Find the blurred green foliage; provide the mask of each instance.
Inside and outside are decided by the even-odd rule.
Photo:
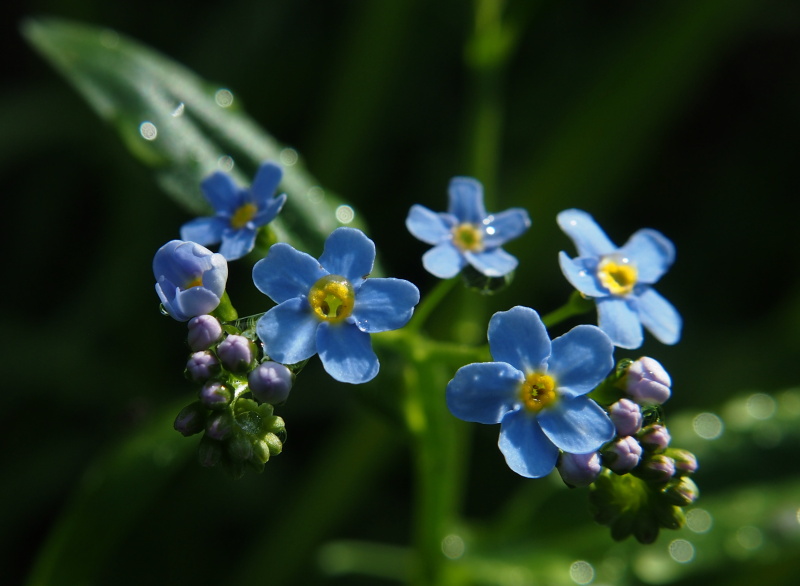
[[[354,206],[377,245],[382,264],[427,292],[434,284],[418,261],[425,247],[408,235],[402,222],[412,202],[442,209],[449,177],[466,173],[485,182],[489,210],[524,205],[535,223],[529,234],[507,246],[522,261],[511,287],[477,306],[469,294],[442,308],[431,325],[436,335],[481,341],[490,312],[523,303],[546,314],[571,293],[557,266],[556,253],[570,245],[555,225],[555,212],[570,206],[589,210],[618,244],[643,226],[659,229],[676,243],[679,260],[658,288],[684,314],[684,340],[666,348],[649,339],[638,353],[656,356],[671,372],[676,389],[666,411],[675,439],[699,455],[701,499],[691,528],[664,534],[654,546],[611,542],[607,530],[590,522],[585,491],[564,489],[556,478],[529,482],[509,472],[496,448],[496,427],[466,426],[471,448],[461,509],[464,523],[443,551],[454,558],[447,577],[477,584],[584,583],[589,562],[596,583],[793,584],[800,569],[800,469],[796,462],[800,411],[796,359],[800,352],[800,285],[796,236],[800,115],[800,5],[793,0],[483,0],[297,1],[120,4],[28,0],[2,22],[7,81],[0,90],[0,171],[5,187],[2,219],[9,265],[4,278],[4,479],[0,491],[0,573],[11,583],[49,584],[274,584],[391,584],[407,575],[414,498],[409,449],[388,395],[403,369],[391,354],[383,355],[381,376],[358,389],[331,381],[312,360],[284,410],[290,441],[263,474],[233,481],[192,461],[193,443],[171,430],[170,420],[192,392],[182,375],[184,327],[159,315],[150,267],[153,253],[193,214],[170,201],[148,165],[132,157],[112,124],[102,122],[76,92],[26,43],[18,30],[23,18],[58,16],[116,30],[148,45],[233,94],[237,107],[284,145],[295,148],[319,185]],[[246,270],[232,270],[231,287],[242,315],[265,310]],[[476,309],[470,323],[455,319],[465,307]]]

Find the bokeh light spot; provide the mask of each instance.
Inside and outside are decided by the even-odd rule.
[[[141,123],[139,130],[142,137],[146,140],[151,141],[156,139],[158,132],[156,126],[152,122],[146,121]]]
[[[582,561],[577,561],[571,564],[569,572],[571,578],[576,584],[583,585],[589,584],[593,581],[595,574],[594,568],[590,563],[580,560]]]
[[[697,415],[693,421],[693,429],[698,436],[704,439],[711,440],[719,438],[722,434],[723,430],[723,421],[715,414],[706,412]]]

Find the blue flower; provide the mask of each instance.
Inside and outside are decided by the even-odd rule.
[[[373,267],[375,256],[375,244],[359,230],[343,227],[333,231],[327,239],[319,261],[285,243],[274,244],[265,258],[256,263],[252,271],[255,286],[278,304],[267,312],[257,323],[257,333],[271,359],[284,364],[298,363],[318,353],[326,371],[336,380],[355,384],[367,382],[378,374],[379,362],[371,347],[370,334],[400,328],[408,322],[419,299],[419,290],[406,280],[387,278],[367,278]]]
[[[406,220],[407,229],[418,239],[434,246],[423,255],[423,267],[436,277],[444,279],[454,277],[468,264],[484,275],[490,277],[502,277],[514,270],[518,263],[517,259],[503,250],[500,246],[519,236],[532,224],[525,209],[514,208],[495,214],[487,215],[483,202],[483,187],[477,180],[467,177],[454,177],[449,184],[449,205],[447,213],[436,213],[421,205],[412,206]]]
[[[157,282],[155,287],[164,309],[170,316],[179,321],[186,321],[195,316],[208,314],[217,307],[224,292],[228,275],[227,262],[221,254],[213,253],[197,243],[172,240],[158,250],[153,261],[153,270]]]
[[[215,172],[204,180],[201,185],[203,192],[215,211],[215,216],[198,218],[183,225],[181,229],[181,238],[205,245],[221,243],[219,252],[228,260],[235,260],[244,256],[254,248],[257,229],[271,222],[281,210],[287,198],[286,194],[272,197],[282,177],[282,168],[275,163],[267,162],[261,165],[249,190],[238,186],[229,175],[221,172]]]
[[[455,416],[463,420],[488,424],[501,423],[499,447],[511,469],[520,475],[533,478],[545,476],[555,467],[560,451],[573,454],[590,454],[614,437],[615,428],[605,411],[592,400],[584,396],[595,388],[613,368],[613,344],[597,326],[580,325],[551,341],[538,314],[530,308],[517,306],[508,311],[495,313],[489,322],[488,341],[494,362],[469,364],[459,369],[446,388],[447,406]]]
[[[614,245],[589,214],[580,210],[571,209],[560,212],[557,218],[560,228],[573,240],[579,255],[572,259],[562,250],[559,258],[561,270],[570,283],[582,294],[595,299],[598,315],[598,325],[612,340],[616,346],[631,349],[639,348],[643,342],[642,325],[664,344],[674,344],[680,339],[682,320],[676,309],[651,287],[665,273],[674,261],[675,252],[673,243],[659,232],[651,229],[638,230],[620,249]]]

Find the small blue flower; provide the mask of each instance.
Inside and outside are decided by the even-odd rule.
[[[511,469],[520,475],[533,478],[545,476],[555,467],[560,451],[572,454],[588,454],[594,452],[615,436],[615,428],[605,411],[592,400],[584,396],[596,387],[614,366],[612,343],[599,328],[589,325],[580,325],[551,341],[537,312],[529,308],[517,306],[508,311],[495,313],[489,322],[488,341],[494,362],[469,364],[459,369],[446,388],[446,401],[451,413],[463,420],[488,424],[501,423],[499,447]]]
[[[257,229],[271,222],[281,210],[287,198],[286,194],[272,197],[282,177],[282,170],[280,166],[270,161],[260,165],[250,189],[240,188],[230,176],[222,172],[215,172],[204,180],[201,185],[203,192],[215,211],[215,216],[198,218],[183,225],[181,229],[181,238],[205,245],[215,244],[221,242],[219,253],[230,261],[243,257],[254,248]]]
[[[503,250],[500,246],[524,233],[532,224],[525,209],[514,208],[495,214],[486,214],[483,202],[483,187],[477,180],[467,177],[454,177],[449,184],[449,205],[447,213],[436,213],[421,205],[412,205],[406,220],[406,226],[410,233],[420,240],[434,246],[423,255],[423,265],[428,272],[441,279],[453,278],[468,264],[487,277],[502,277],[514,270],[518,263],[517,259]]]
[[[595,299],[598,315],[598,325],[612,340],[616,346],[629,349],[639,348],[643,342],[642,325],[664,344],[674,344],[680,339],[682,320],[675,308],[651,287],[673,264],[675,255],[674,244],[659,232],[651,229],[638,230],[620,249],[614,245],[590,215],[580,210],[570,209],[560,212],[557,218],[559,226],[573,240],[578,252],[577,258],[570,258],[563,250],[559,257],[561,269],[568,281],[582,294]]]
[[[156,280],[156,291],[166,312],[178,321],[186,321],[193,317],[210,313],[218,306],[225,289],[228,273],[227,262],[221,254],[213,253],[197,243],[172,240],[158,250],[153,261],[153,269]]]
[[[375,244],[358,229],[342,227],[333,231],[327,239],[319,261],[285,243],[274,244],[265,258],[256,263],[253,269],[253,277],[256,287],[278,304],[258,320],[257,333],[271,359],[284,364],[298,363],[318,353],[326,371],[336,380],[355,384],[367,382],[378,374],[379,362],[371,347],[370,334],[401,328],[408,322],[419,299],[419,290],[406,280],[387,278],[367,278],[373,267],[375,256]]]

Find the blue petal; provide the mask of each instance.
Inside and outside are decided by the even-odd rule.
[[[180,240],[172,240],[160,247],[154,256],[153,261],[153,274],[158,281],[163,276],[167,276],[172,277],[171,273],[174,262],[173,258],[177,247],[184,243]]]
[[[422,258],[423,265],[426,270],[435,276],[441,279],[447,279],[453,277],[458,274],[467,263],[467,261],[461,253],[450,241],[446,241],[427,251]]]
[[[405,223],[407,228],[412,235],[423,242],[433,245],[451,239],[451,228],[443,219],[440,214],[436,213],[421,205],[415,204],[410,209]]]
[[[482,252],[474,252],[466,251],[464,255],[466,259],[476,270],[489,277],[502,277],[513,271],[518,266],[518,259],[501,248],[496,248],[491,250],[485,250]]]
[[[205,178],[201,183],[201,187],[207,199],[216,212],[223,212],[229,215],[233,214],[238,207],[242,204],[246,191],[239,187],[228,174],[218,171]]]
[[[227,283],[228,273],[228,266],[225,258],[220,253],[215,253],[210,256],[210,267],[202,274],[202,283],[205,288],[211,291],[218,297],[222,297]]]
[[[263,226],[271,222],[278,214],[281,210],[287,199],[287,194],[283,194],[270,199],[265,203],[262,209],[253,217],[252,222],[253,226]]]
[[[319,266],[316,259],[305,253],[296,250],[287,243],[277,243],[271,247],[266,257],[255,264],[253,268],[253,280],[256,287],[278,304],[293,298],[300,297],[306,298],[313,284],[329,273]]]
[[[263,208],[275,192],[281,180],[283,174],[283,170],[278,164],[271,162],[265,162],[259,168],[255,176],[251,186],[251,193],[253,201],[259,209]]]
[[[249,228],[243,228],[235,231],[231,230],[224,233],[219,251],[220,254],[230,261],[239,259],[249,253],[254,248],[256,236],[256,230]]]
[[[655,283],[668,269],[674,261],[675,255],[675,248],[672,242],[656,230],[648,229],[636,231],[618,252],[631,259],[637,268],[637,280],[642,283],[649,284]]]
[[[466,223],[479,224],[487,217],[483,201],[483,189],[481,183],[474,179],[469,177],[454,177],[450,182],[448,190],[449,198],[449,203],[448,212],[456,217],[460,223]]]
[[[413,313],[414,307],[419,301],[420,296],[417,287],[408,281],[400,279],[386,278],[372,278],[365,280],[357,294],[352,316],[357,327],[364,332],[373,333],[393,330],[403,327],[409,320]]]
[[[630,299],[613,296],[596,299],[598,318],[598,325],[610,338],[613,344],[621,348],[632,349],[640,347],[643,341],[643,332],[639,315],[632,305],[636,303],[635,298]]]
[[[172,253],[166,258],[167,269],[163,274],[183,289],[190,283],[201,276],[207,271],[213,269],[212,258],[214,253],[194,242],[181,242],[172,249]]]
[[[551,352],[551,342],[545,327],[536,311],[527,307],[517,306],[507,311],[495,313],[490,320],[488,330],[488,339],[492,356],[495,361],[507,363],[526,374],[533,372],[543,372]]]
[[[567,399],[559,401],[540,412],[538,416],[538,420],[542,430],[556,446],[566,452],[577,454],[585,454],[596,451],[605,443],[613,438],[615,434],[615,427],[604,410],[592,400],[583,396],[572,399]]]
[[[484,245],[488,248],[498,247],[509,241],[522,235],[531,225],[531,221],[527,211],[521,208],[513,208],[503,212],[492,214],[483,220],[484,229]]]
[[[320,358],[326,371],[335,379],[341,382],[359,384],[367,382],[375,377],[379,370],[379,361],[372,348],[369,334],[361,331],[353,325],[345,323],[332,325],[323,321],[317,332],[317,346]]]
[[[507,412],[513,409],[518,400],[517,390],[524,379],[524,374],[507,363],[501,362],[469,364],[459,369],[446,387],[446,402],[451,413],[462,420],[487,424],[499,423]]]
[[[210,290],[204,287],[197,286],[178,292],[173,302],[173,307],[177,308],[179,312],[186,316],[191,317],[208,314],[214,310],[220,304],[220,297]]]
[[[498,445],[505,458],[508,465],[513,471],[523,476],[531,478],[539,478],[547,475],[554,469],[559,453],[558,449],[547,437],[541,429],[536,419],[523,411],[515,411],[507,414],[502,423]]]
[[[204,246],[217,243],[221,241],[223,231],[228,227],[228,223],[227,219],[216,217],[203,217],[195,219],[184,224],[180,229],[181,239],[195,242]]]
[[[563,251],[559,253],[559,263],[563,274],[573,287],[585,296],[592,297],[605,297],[609,295],[609,291],[602,286],[596,277],[597,259],[593,257],[581,257],[572,259]]]
[[[557,221],[562,230],[572,239],[580,256],[600,256],[616,252],[616,247],[608,238],[604,232],[589,214],[583,211],[575,209],[569,209],[558,213]]]
[[[671,303],[650,287],[646,287],[637,297],[637,306],[641,322],[660,342],[670,345],[677,343],[681,337],[682,319],[680,315]]]
[[[319,263],[330,273],[345,277],[353,286],[357,290],[365,278],[369,275],[372,270],[375,257],[375,244],[362,231],[353,228],[341,227],[333,231],[326,240],[323,252],[319,259]]]
[[[565,334],[552,340],[552,353],[548,363],[548,373],[555,378],[559,394],[571,398],[591,392],[607,376],[614,366],[613,353],[614,347],[608,336],[596,326],[586,325],[578,325]]]
[[[162,276],[154,287],[164,309],[170,316],[179,321],[186,321],[191,317],[182,313],[174,302],[180,291],[179,288]]]
[[[284,364],[294,364],[310,358],[317,352],[316,335],[320,322],[312,312],[306,299],[302,298],[294,298],[280,304],[266,312],[257,323],[257,335],[264,345],[265,352],[271,359]]]

